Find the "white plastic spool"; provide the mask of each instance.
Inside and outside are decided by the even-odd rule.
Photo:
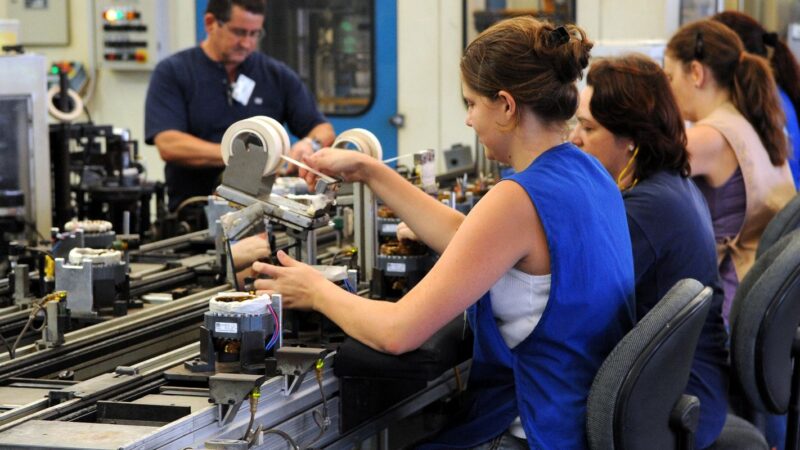
[[[290,143],[288,135],[282,125],[274,119],[266,116],[256,116],[236,122],[226,130],[221,143],[223,161],[226,167],[233,152],[234,143],[251,135],[257,139],[267,156],[267,160],[262,175],[266,176],[274,174],[278,169],[282,161],[281,156],[288,154]]]
[[[378,160],[382,160],[382,147],[376,136],[368,130],[360,128],[355,128],[343,132],[337,136],[332,146],[333,148],[342,149],[348,149],[350,145],[360,152],[368,155]]]

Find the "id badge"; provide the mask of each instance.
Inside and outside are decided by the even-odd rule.
[[[255,81],[243,74],[240,74],[235,82],[231,96],[235,100],[243,105],[247,105],[255,86]]]

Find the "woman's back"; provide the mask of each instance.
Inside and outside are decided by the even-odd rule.
[[[623,194],[627,213],[634,256],[636,283],[636,307],[638,320],[647,314],[675,283],[684,278],[693,278],[714,289],[713,303],[699,338],[686,393],[699,397],[701,404],[700,421],[697,433],[697,448],[705,448],[715,440],[724,425],[727,407],[727,336],[722,317],[723,296],[718,281],[715,244],[710,217],[701,193],[691,180],[673,172],[659,171]]]
[[[754,262],[757,245],[761,235],[768,222],[795,194],[794,183],[787,164],[773,165],[765,148],[755,129],[741,113],[731,103],[726,103],[708,116],[699,121],[698,125],[708,126],[718,131],[731,147],[738,161],[745,187],[745,215],[741,228],[735,236],[717,236],[719,262],[729,254],[733,263],[738,280],[742,279]],[[726,303],[733,299],[726,296]]]
[[[562,144],[543,153],[526,169],[509,178],[525,189],[536,209],[546,234],[551,260],[551,288],[546,307],[532,332],[511,350],[504,341],[492,308],[492,302],[509,299],[494,299],[488,294],[470,309],[470,320],[476,336],[470,382],[491,385],[480,394],[471,410],[481,412],[463,427],[456,428],[441,438],[440,446],[467,446],[484,441],[503,432],[518,415],[531,448],[584,448],[586,444],[584,428],[586,398],[597,370],[618,341],[632,328],[634,319],[632,255],[622,200],[618,190],[603,167],[594,159],[570,144]],[[474,430],[482,430],[483,435],[476,436]]]

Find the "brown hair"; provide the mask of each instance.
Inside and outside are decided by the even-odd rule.
[[[712,19],[721,22],[738,34],[748,52],[767,58],[769,56],[768,47],[773,48],[772,56],[769,58],[775,79],[778,85],[789,97],[796,111],[800,111],[800,69],[796,60],[791,51],[785,43],[781,41],[776,33],[767,31],[761,24],[751,17],[743,13],[732,11],[727,11],[714,15]]]
[[[774,166],[783,164],[787,156],[787,141],[782,128],[785,120],[778,95],[777,88],[767,61],[763,58],[745,51],[742,42],[735,32],[719,22],[707,19],[685,25],[672,37],[667,45],[667,53],[687,66],[693,61],[697,61],[709,68],[718,84],[730,92],[732,103],[756,130]]]
[[[473,90],[481,96],[494,99],[501,90],[508,91],[519,105],[527,107],[545,123],[564,122],[574,115],[578,104],[578,92],[574,82],[582,76],[582,71],[588,64],[590,50],[593,44],[588,40],[584,31],[577,26],[569,25],[557,28],[553,24],[530,17],[515,17],[497,23],[480,34],[465,50],[460,66],[463,80]],[[517,119],[521,111],[518,107]]]
[[[592,116],[604,127],[615,135],[632,139],[639,148],[634,177],[643,180],[661,170],[675,171],[686,177],[690,174],[686,134],[680,112],[670,88],[668,79],[657,63],[642,54],[632,54],[620,57],[599,59],[591,64],[586,83],[594,89],[589,106]]]

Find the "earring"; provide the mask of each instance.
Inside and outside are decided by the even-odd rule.
[[[630,152],[634,152],[635,148],[636,147],[632,144],[629,144],[627,148],[628,151]]]

